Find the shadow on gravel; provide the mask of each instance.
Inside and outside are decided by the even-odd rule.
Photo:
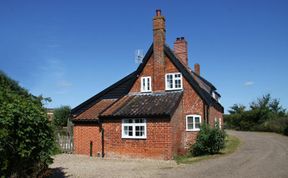
[[[59,167],[57,168],[51,168],[48,170],[47,171],[45,176],[43,177],[48,178],[66,178],[71,176],[67,175],[66,175],[65,171],[64,173],[65,168]]]

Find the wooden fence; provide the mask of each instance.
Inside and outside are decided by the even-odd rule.
[[[56,131],[56,140],[62,152],[67,153],[73,153],[73,138],[72,127],[68,127],[70,126],[66,127],[65,127]]]

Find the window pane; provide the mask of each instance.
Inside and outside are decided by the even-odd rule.
[[[181,78],[181,74],[175,74],[175,78]]]
[[[129,120],[127,119],[123,119],[123,123],[129,123]]]
[[[131,126],[127,126],[129,127],[128,130],[129,136],[133,136],[133,127]]]
[[[150,78],[147,78],[147,90],[150,91],[151,90],[150,87]]]
[[[193,129],[193,117],[187,117],[187,125],[188,129]]]
[[[189,124],[193,124],[193,117],[187,117],[187,123]]]
[[[128,135],[128,127],[126,126],[124,126],[124,132],[123,132],[125,136]]]
[[[135,119],[135,123],[144,123],[144,119],[140,118],[141,119]]]
[[[173,79],[172,75],[167,75],[167,87],[169,88],[173,88]]]
[[[135,129],[136,130],[135,133],[136,136],[144,136],[144,126],[136,126]]]
[[[176,81],[175,79],[175,88],[181,88],[181,82],[178,78]]]
[[[195,128],[200,128],[200,117],[195,117]]]
[[[188,122],[188,129],[193,129],[193,124],[189,124]]]
[[[142,78],[142,90],[145,91],[146,89],[146,80],[145,79],[147,78]]]

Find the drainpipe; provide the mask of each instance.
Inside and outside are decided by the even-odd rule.
[[[94,142],[90,141],[90,158],[92,158],[92,153],[93,147],[93,143]]]

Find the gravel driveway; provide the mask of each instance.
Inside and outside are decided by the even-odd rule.
[[[234,135],[240,138],[242,142],[241,146],[235,153],[215,159],[206,160],[188,165],[178,165],[173,161],[143,160],[119,160],[90,158],[86,156],[72,155],[66,155],[64,154],[56,156],[54,162],[50,167],[54,169],[55,173],[52,177],[134,177],[196,177],[219,177],[223,178],[240,177],[265,177],[269,178],[274,177],[288,177],[288,137],[272,133],[245,132],[229,131],[228,134]]]

